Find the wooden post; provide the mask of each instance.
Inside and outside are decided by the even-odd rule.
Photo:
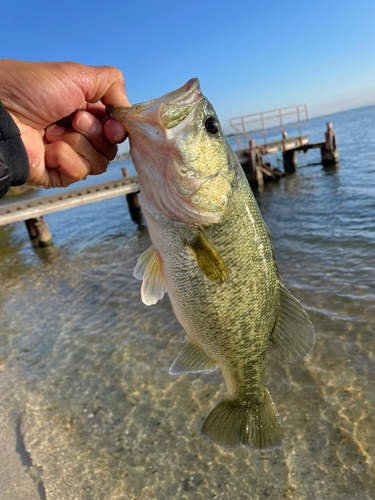
[[[42,216],[41,216],[35,224],[35,225],[37,232],[37,239],[40,247],[44,247],[48,246],[53,245],[51,233],[50,233],[47,222],[46,222]]]
[[[29,236],[34,246],[44,247],[48,246],[53,245],[51,234],[49,230],[47,223],[42,216],[38,218],[29,219],[25,221]]]
[[[282,137],[283,147],[283,151],[287,150],[286,149],[287,132],[288,131],[283,130],[285,131],[282,131]]]
[[[297,169],[297,152],[294,150],[289,150],[287,151],[283,151],[283,161],[285,173],[288,174],[294,173]]]
[[[35,226],[35,224],[38,220],[37,218],[33,218],[31,219],[25,220],[26,227],[31,241],[33,245],[34,246],[38,246],[37,235],[37,230]]]
[[[137,193],[131,193],[126,195],[127,203],[128,203],[129,211],[133,220],[137,222],[139,222],[139,221],[141,217],[141,210],[140,205],[139,198]],[[128,177],[128,172],[126,167],[123,167],[122,170],[123,177]]]
[[[256,148],[254,140],[250,140],[250,150],[248,153],[248,159],[250,170],[250,180],[257,183],[258,187],[264,185],[264,178],[263,173],[260,168],[262,163],[262,156],[258,148]]]
[[[327,122],[327,132],[325,132],[325,142],[321,148],[321,156],[323,165],[330,165],[335,164],[339,162],[339,157],[336,146],[336,137],[335,132],[332,127],[332,122]]]

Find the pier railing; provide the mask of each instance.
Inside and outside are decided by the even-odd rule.
[[[263,146],[267,146],[268,134],[280,131],[285,139],[286,137],[286,130],[292,128],[298,128],[299,133],[299,137],[302,137],[301,126],[308,124],[307,104],[301,104],[299,105],[291,106],[268,111],[230,118],[230,125],[234,128],[235,134],[235,138],[240,150],[249,150],[249,143],[256,137],[263,136]]]

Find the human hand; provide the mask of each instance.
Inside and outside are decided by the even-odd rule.
[[[76,181],[84,179],[90,174],[95,175],[105,172],[109,161],[115,157],[117,150],[116,144],[123,141],[127,135],[122,123],[107,118],[104,106],[113,104],[130,106],[125,91],[123,76],[120,70],[110,66],[93,67],[71,62],[57,62],[37,63],[12,60],[0,60],[0,100],[11,114],[19,129],[28,155],[30,166],[29,183],[40,185],[46,188],[55,187],[65,187]]]

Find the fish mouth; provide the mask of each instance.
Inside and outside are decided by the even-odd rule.
[[[157,121],[163,126],[168,129],[177,126],[199,103],[203,99],[198,78],[192,78],[184,85],[178,89],[167,94],[159,98],[136,104],[130,107],[118,106],[114,105],[106,106],[106,114],[111,118],[122,122],[125,126],[135,122],[149,122]]]
[[[170,104],[174,104],[178,105],[191,103],[197,101],[197,96],[201,97],[200,83],[198,78],[192,78],[184,85],[178,89],[167,94],[157,99],[154,99],[148,102],[157,104],[160,103]]]

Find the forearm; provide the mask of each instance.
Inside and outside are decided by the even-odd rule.
[[[15,186],[23,184],[27,181],[29,173],[29,163],[27,154],[17,126],[8,112],[0,101],[0,198],[4,196],[8,190],[10,186]]]

